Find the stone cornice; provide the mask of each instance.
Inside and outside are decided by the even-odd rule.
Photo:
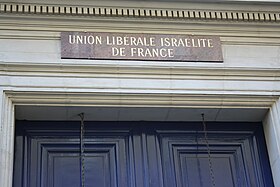
[[[163,8],[144,8],[122,7],[110,7],[102,6],[104,7],[82,6],[56,5],[34,4],[5,3],[4,3],[0,3],[0,14],[15,14],[40,15],[57,16],[96,17],[118,17],[150,19],[158,19],[181,20],[186,20],[209,21],[221,21],[252,22],[267,22],[271,23],[276,22],[280,22],[280,12],[274,11],[261,11],[227,10],[212,10],[185,9]]]
[[[29,76],[31,75],[37,77],[55,77],[94,78],[126,78],[141,79],[176,80],[224,80],[235,81],[239,80],[246,81],[280,81],[280,73],[279,69],[272,68],[268,69],[260,68],[236,68],[214,67],[177,67],[149,66],[145,67],[139,66],[108,66],[104,65],[72,64],[47,64],[39,63],[41,64],[25,63],[6,63],[0,62],[0,76]]]
[[[5,91],[6,96],[12,101],[14,105],[29,105],[52,106],[75,106],[114,107],[161,107],[184,108],[253,108],[266,109],[272,106],[278,98],[277,96],[257,95],[223,95],[215,94],[211,95],[205,94],[150,94],[140,93],[142,94],[130,93],[125,93],[83,92],[71,92],[69,91],[66,93],[62,91],[53,92],[47,91],[33,91],[27,92],[17,91]]]

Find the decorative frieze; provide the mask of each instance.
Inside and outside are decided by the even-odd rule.
[[[280,12],[271,12],[259,11],[255,12],[247,11],[227,11],[205,10],[196,10],[174,9],[134,8],[122,7],[124,8],[116,7],[95,7],[75,6],[53,5],[26,4],[4,3],[0,3],[0,13],[15,14],[29,14],[52,15],[61,16],[65,15],[76,16],[91,16],[116,17],[139,18],[149,18],[172,19],[182,19],[207,21],[208,20],[219,21],[217,20],[228,21],[240,21],[244,22],[248,21],[253,22],[280,22]]]

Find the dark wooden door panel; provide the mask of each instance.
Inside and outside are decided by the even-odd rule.
[[[38,129],[34,128],[28,128],[18,133],[16,145],[15,171],[14,175],[16,179],[13,186],[20,187],[80,187],[80,168],[79,153],[80,149],[78,129],[66,127],[62,130],[60,126],[56,129]],[[128,141],[130,132],[127,130],[110,131],[106,130],[97,130],[94,132],[88,132],[85,140],[85,183],[87,187],[93,186],[104,187],[109,187],[128,186],[129,178],[128,163]]]
[[[158,141],[154,133],[149,132],[149,128],[146,128],[144,134],[143,129],[134,129],[133,134],[131,138],[131,145],[132,151],[131,153],[132,157],[131,157],[133,165],[132,171],[134,171],[131,176],[135,182],[130,187],[162,187],[163,185],[162,173],[161,160],[159,146]]]
[[[214,182],[216,187],[233,187],[237,186],[244,187],[254,187],[273,186],[272,182],[265,185],[266,178],[262,173],[262,163],[255,159],[260,157],[258,152],[252,152],[259,149],[254,142],[256,138],[253,132],[244,132],[240,133],[236,132],[228,131],[208,133],[208,141],[210,145],[210,151],[211,155],[210,160],[213,170],[214,180],[211,180],[211,173],[209,164],[208,150],[205,141],[204,134],[200,132],[191,133],[189,132],[177,132],[161,131],[157,133],[160,138],[162,153],[164,177],[165,181],[165,187],[191,187],[195,186],[206,187],[211,187],[213,182]]]
[[[211,177],[209,167],[209,162],[207,154],[200,154],[198,155],[181,155],[180,160],[181,171],[176,175],[181,174],[181,181],[179,178],[180,183],[177,186],[183,186],[187,187],[198,186],[205,187],[211,185]],[[231,168],[234,163],[233,158],[229,155],[220,155],[212,154],[212,159],[211,157],[215,179],[215,186],[220,187],[232,187],[237,186],[237,181],[235,180],[234,173],[235,169]]]
[[[46,155],[43,155],[43,157],[47,157],[42,159],[42,172],[41,179],[46,182],[44,186],[53,187],[59,187],[63,186],[72,187],[78,187],[80,184],[80,160],[79,153],[75,150],[67,149],[63,149],[61,144],[52,148],[56,151],[49,149]],[[116,178],[116,174],[117,168],[116,159],[117,157],[113,146],[109,146],[104,149],[104,145],[99,144],[94,147],[87,147],[87,151],[85,154],[85,170],[87,171],[85,174],[85,182],[86,186],[94,186],[91,184],[97,184],[101,187],[113,187],[118,186]]]
[[[86,187],[211,187],[211,177],[209,169],[209,162],[208,153],[203,134],[201,124],[167,123],[121,122],[86,122],[85,145],[85,181]],[[14,178],[13,187],[79,187],[80,183],[79,138],[79,122],[37,122],[17,121],[15,151]],[[261,124],[252,124],[248,123],[238,124],[220,124],[209,124],[208,133],[211,155],[216,187],[273,187],[273,183],[263,136]]]

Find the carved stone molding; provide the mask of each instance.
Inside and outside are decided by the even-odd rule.
[[[35,77],[58,77],[91,78],[100,78],[104,77],[109,78],[127,78],[150,79],[173,80],[177,79],[181,80],[185,79],[190,80],[221,80],[238,81],[236,80],[245,81],[278,81],[280,78],[280,73],[279,69],[272,68],[268,69],[260,68],[253,68],[249,69],[243,68],[206,67],[174,67],[166,67],[158,65],[157,67],[147,66],[146,67],[129,65],[129,67],[120,65],[116,66],[100,65],[75,64],[68,64],[60,65],[62,64],[32,63],[16,63],[8,62],[10,63],[0,62],[0,76],[6,76],[4,75],[14,76],[18,75],[23,76],[28,76],[31,74]]]
[[[172,19],[173,20],[188,20],[211,21],[227,21],[250,22],[280,22],[280,12],[254,11],[240,11],[200,10],[172,9],[137,8],[121,7],[93,7],[79,6],[57,5],[24,4],[12,3],[0,3],[0,13],[13,14],[45,15],[66,16],[85,16],[92,17],[90,16],[113,17],[142,18]]]

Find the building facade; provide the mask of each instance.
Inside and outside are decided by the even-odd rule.
[[[81,182],[79,177],[75,178],[71,174],[80,176],[78,164],[79,156],[79,142],[76,125],[81,123],[79,114],[84,113],[86,129],[85,134],[85,184],[96,183],[100,186],[207,186],[211,181],[219,186],[226,184],[232,186],[280,186],[280,120],[279,107],[280,85],[280,2],[276,1],[117,1],[63,0],[59,1],[25,0],[18,2],[0,0],[0,171],[0,182],[2,187],[21,186],[68,186]],[[178,35],[219,37],[221,45],[223,62],[138,59],[84,59],[62,58],[61,36],[63,32],[133,34],[138,35]],[[202,129],[202,112],[210,132]],[[74,160],[66,160],[69,156],[65,153],[70,151]],[[57,142],[65,148],[58,151]],[[101,177],[97,171],[104,171]],[[74,142],[72,148],[69,142]],[[74,171],[67,174],[67,170]]]

